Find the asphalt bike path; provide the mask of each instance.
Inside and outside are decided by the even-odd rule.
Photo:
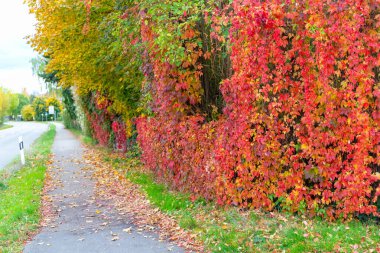
[[[82,161],[85,149],[70,131],[64,129],[62,125],[57,124],[57,133],[52,151],[54,156],[51,175],[54,182],[58,182],[55,188],[48,193],[54,210],[57,214],[55,219],[48,225],[43,227],[40,232],[24,248],[25,253],[101,253],[144,253],[185,252],[184,250],[167,242],[158,240],[158,235],[133,229],[133,224],[125,217],[120,216],[109,201],[95,198],[95,180],[91,178],[92,173]]]

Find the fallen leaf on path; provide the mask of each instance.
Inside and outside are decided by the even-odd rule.
[[[132,227],[128,227],[130,228],[123,229],[123,232],[125,232],[130,234],[132,231]]]
[[[161,212],[158,208],[153,206],[147,199],[140,187],[127,180],[123,174],[112,167],[112,163],[104,162],[101,151],[93,149],[88,149],[85,153],[84,158],[88,165],[84,170],[93,172],[92,178],[96,180],[96,185],[95,189],[97,200],[102,201],[106,200],[111,201],[120,216],[115,219],[125,219],[130,220],[137,226],[136,230],[140,233],[143,231],[158,231],[160,240],[167,240],[174,243],[183,248],[188,252],[205,252],[203,245],[194,234],[179,227],[178,222],[172,217]],[[128,228],[122,232],[130,233]],[[111,156],[114,154],[106,154]]]

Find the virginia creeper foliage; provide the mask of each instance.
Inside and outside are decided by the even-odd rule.
[[[62,85],[76,86],[96,138],[106,146],[111,142],[117,149],[126,150],[127,139],[132,136],[135,122],[143,161],[162,180],[177,188],[224,204],[269,210],[280,208],[293,212],[301,212],[333,218],[350,216],[356,214],[378,214],[380,187],[380,89],[380,8],[377,0],[351,0],[339,1],[241,0],[183,1],[149,0],[137,1],[95,0],[82,2],[29,0],[31,9],[39,20],[38,33],[31,41],[37,49],[51,58],[48,69],[59,73]]]

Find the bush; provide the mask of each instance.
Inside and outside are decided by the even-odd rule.
[[[34,120],[35,112],[32,106],[31,105],[27,105],[22,108],[21,113],[23,120],[28,121],[32,121]]]
[[[134,1],[116,1],[113,6],[99,2],[91,6],[91,0],[75,6],[61,5],[55,1],[49,1],[45,5],[31,4],[39,19],[41,31],[32,41],[41,52],[50,52],[49,69],[59,71],[62,84],[75,83],[94,137],[102,144],[112,146],[125,150],[125,143],[134,133],[133,123],[136,118],[139,145],[143,152],[142,157],[147,166],[162,180],[167,181],[172,187],[190,192],[194,195],[216,200],[221,204],[236,205],[246,208],[278,209],[336,218],[361,213],[377,213],[376,203],[379,195],[380,138],[379,129],[380,94],[379,27],[380,12],[376,0],[362,1],[246,1],[240,0],[192,1],[176,0],[171,2],[143,0],[136,5]],[[47,12],[56,18],[46,20]]]
[[[374,204],[380,194],[379,161],[380,140],[378,119],[380,106],[379,79],[379,51],[378,28],[379,10],[373,0],[352,4],[348,1],[339,1],[332,3],[295,1],[284,4],[280,1],[247,1],[235,0],[231,6],[229,35],[231,46],[232,77],[224,80],[221,89],[226,104],[223,115],[215,122],[206,123],[202,114],[194,115],[192,102],[201,92],[193,82],[197,77],[198,62],[190,69],[183,68],[185,61],[180,64],[167,64],[167,51],[161,50],[156,40],[162,41],[163,34],[154,35],[161,23],[155,20],[153,10],[146,15],[143,29],[150,53],[148,62],[153,64],[151,76],[155,117],[138,120],[139,143],[143,151],[143,159],[154,172],[177,188],[189,190],[196,194],[209,198],[216,198],[220,204],[230,204],[244,207],[271,210],[275,207],[294,212],[307,210],[311,215],[326,215],[331,218],[361,213],[376,213],[378,208]],[[184,59],[192,58],[196,50],[188,50],[186,41],[182,41],[182,50],[189,53]],[[191,32],[195,37],[200,31]],[[219,17],[212,17],[214,23]]]

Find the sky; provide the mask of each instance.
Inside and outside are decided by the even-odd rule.
[[[42,85],[36,76],[33,75],[32,68],[31,59],[37,56],[37,55],[27,43],[26,36],[34,34],[34,26],[36,22],[32,14],[29,14],[27,5],[23,4],[23,0],[0,0],[0,86],[7,88],[14,92],[21,92],[25,87],[29,94],[34,93],[40,93]]]

